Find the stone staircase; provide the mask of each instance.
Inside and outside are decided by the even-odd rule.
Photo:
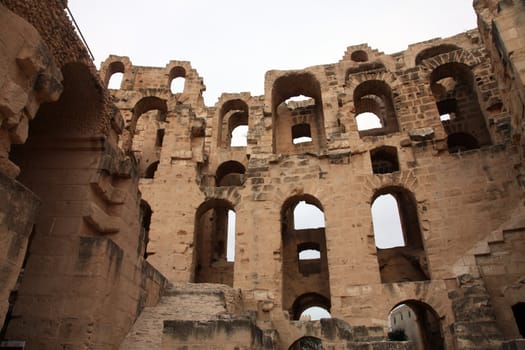
[[[184,320],[189,321],[204,321],[216,319],[226,315],[239,314],[241,307],[241,301],[240,292],[229,287],[215,284],[187,284],[170,285],[157,305],[152,307],[145,307],[120,346],[119,350],[152,350],[161,349],[164,321]]]

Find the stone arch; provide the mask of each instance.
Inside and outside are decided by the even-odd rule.
[[[303,152],[309,150],[314,151],[318,151],[324,148],[326,143],[324,124],[324,120],[323,103],[321,89],[321,83],[313,73],[307,72],[293,72],[281,76],[273,81],[271,93],[271,109],[273,117],[273,147],[274,153],[290,153]],[[294,145],[292,142],[292,127],[297,124],[308,124],[310,128],[312,141],[305,146],[304,144]],[[308,97],[314,100],[303,103],[299,103],[292,108],[288,107],[284,102],[289,98],[302,95]]]
[[[185,83],[186,77],[186,70],[181,66],[173,66],[169,72],[168,77],[168,86],[170,86],[170,90],[172,94],[177,93],[175,92],[174,92],[171,86],[173,85],[171,85],[175,79],[180,78],[184,79],[184,83]],[[183,93],[185,89],[185,86],[183,86],[181,91],[178,93]]]
[[[302,313],[307,309],[314,306],[320,307],[330,312],[331,304],[330,298],[318,293],[312,292],[314,293],[307,293],[303,294],[296,298],[293,304],[291,316],[293,320],[299,320]]]
[[[235,98],[227,100],[220,104],[220,108],[218,108],[217,140],[218,146],[224,148],[229,148],[231,144],[232,134],[233,131],[236,127],[244,125],[249,127],[249,108],[247,102],[241,98]]]
[[[223,163],[217,168],[216,173],[216,186],[241,186],[244,182],[244,176],[246,169],[244,165],[236,161],[231,160]]]
[[[293,344],[292,343],[288,349],[289,350],[300,350],[304,349],[315,350],[320,350],[324,349],[322,345],[322,340],[319,338],[311,336],[303,336],[295,341]]]
[[[194,275],[193,279],[195,283],[222,283],[233,287],[233,279],[234,263],[227,261],[228,239],[228,225],[229,211],[234,211],[234,207],[232,203],[223,199],[208,199],[197,208],[195,216],[195,222],[193,268]]]
[[[282,205],[281,210],[281,241],[282,267],[282,300],[283,310],[287,311],[291,316],[295,317],[297,312],[297,301],[300,296],[305,295],[320,295],[324,297],[324,300],[330,300],[330,286],[325,231],[324,227],[304,229],[295,229],[294,224],[294,208],[302,201],[315,206],[320,210],[324,212],[321,202],[315,197],[309,194],[304,193],[287,198]],[[320,254],[320,259],[310,260],[299,260],[299,251],[305,244],[318,247]],[[330,303],[322,303],[329,310]]]
[[[480,64],[481,64],[481,58],[474,56],[471,52],[461,49],[454,51],[447,54],[440,54],[432,57],[421,62],[420,66],[423,70],[422,79],[430,82],[432,72],[438,67],[448,63],[453,63],[462,64],[466,66],[470,69]]]
[[[354,115],[349,120],[350,125],[346,128],[352,130],[358,130],[357,121],[355,117],[359,114],[360,107],[366,113],[366,106],[375,107],[369,109],[381,113],[382,110],[384,115],[378,117],[384,127],[386,120],[389,126],[375,129],[359,131],[361,137],[372,135],[394,132],[399,130],[399,123],[396,108],[401,102],[398,90],[400,82],[395,75],[388,71],[384,70],[369,72],[359,72],[354,74],[350,74],[348,69],[345,74],[345,94],[352,96],[352,103],[350,107],[349,113]],[[370,84],[373,92],[373,85],[376,85],[378,92],[370,94],[371,99],[365,99],[363,103],[356,101],[356,92],[360,95],[358,88],[366,86]],[[376,96],[379,93],[386,97]],[[361,96],[366,98],[366,94]]]
[[[482,110],[474,74],[467,64],[455,62],[448,62],[440,65],[433,69],[429,76],[430,88],[434,97],[441,121],[445,131],[449,137],[459,133],[475,138],[476,142],[471,142],[463,146],[467,148],[476,146],[475,148],[485,145],[491,144],[491,138],[487,126],[486,120]],[[449,148],[450,153],[456,150]],[[455,147],[459,150],[462,147]]]
[[[195,109],[204,107],[204,103],[202,93],[206,88],[202,77],[200,77],[196,69],[192,68],[190,61],[184,61],[172,60],[165,66],[165,81],[162,85],[163,89],[162,90],[167,93],[166,99],[171,100],[175,103],[191,104]],[[171,86],[170,87],[172,80],[177,77],[184,77],[184,87],[183,91],[172,95]]]
[[[357,85],[353,92],[353,98],[356,115],[356,119],[363,113],[372,113],[378,117],[382,127],[365,130],[358,130],[361,137],[373,135],[378,135],[387,134],[399,131],[399,128],[393,98],[392,90],[390,86],[382,80],[367,80]]]
[[[105,61],[101,63],[100,72],[99,73],[105,87],[108,87],[111,77],[116,73],[122,73],[123,75],[121,84],[119,88],[124,88],[124,82],[132,66],[130,59],[126,56],[122,56],[110,55]]]
[[[405,188],[398,186],[385,186],[374,191],[371,201],[372,205],[380,196],[387,195],[391,196],[396,200],[401,227],[402,234],[404,243],[390,248],[376,248],[380,275],[382,283],[391,283],[409,281],[415,281],[428,280],[430,276],[424,244],[418,210],[417,202],[414,194]],[[374,238],[383,228],[374,226]]]
[[[423,49],[417,54],[415,58],[415,62],[416,66],[422,63],[423,61],[439,55],[447,53],[458,50],[462,50],[462,48],[456,45],[452,44],[448,44],[444,43],[439,45],[431,46]]]
[[[416,349],[440,350],[444,350],[445,338],[444,326],[441,321],[442,317],[434,308],[424,301],[412,299],[409,299],[398,303],[389,311],[389,323],[392,330],[403,329],[409,340],[414,343]]]
[[[147,112],[157,110],[159,115],[154,118],[156,122],[161,122],[165,121],[168,108],[166,100],[156,96],[147,96],[141,98],[135,103],[133,108],[131,109],[132,115],[131,119],[126,126],[126,129],[123,135],[123,149],[127,151],[131,151],[133,146],[133,140],[137,129],[137,125],[142,115]],[[154,129],[158,131],[158,127]]]

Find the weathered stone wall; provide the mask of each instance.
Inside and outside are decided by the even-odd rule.
[[[149,247],[151,263],[173,281],[217,282],[218,275],[202,274],[203,264],[216,274],[224,263],[214,258],[224,256],[224,226],[215,215],[202,216],[209,209],[234,210],[236,214],[235,260],[233,270],[233,286],[242,290],[246,308],[257,311],[257,318],[266,327],[287,333],[287,317],[293,318],[295,305],[317,304],[329,308],[332,315],[348,322],[386,330],[389,311],[397,305],[412,300],[422,301],[439,318],[444,347],[451,349],[458,345],[459,334],[450,331],[458,318],[449,293],[461,289],[458,277],[468,273],[480,278],[476,257],[480,242],[488,243],[495,231],[515,216],[523,197],[518,179],[521,159],[510,138],[509,118],[479,34],[474,30],[446,39],[436,39],[410,46],[406,51],[391,55],[385,55],[364,45],[349,47],[341,62],[294,71],[269,71],[266,76],[264,96],[254,97],[246,93],[222,95],[214,107],[204,107],[194,95],[203,90],[186,88],[181,95],[169,92],[170,64],[165,68],[134,67],[128,59],[112,56],[103,64],[102,75],[113,62],[126,67],[122,87],[113,93],[131,128],[142,101],[154,96],[158,101],[140,112],[155,109],[165,111],[167,125],[159,155],[159,166],[152,179],[141,179],[140,189],[153,211]],[[370,207],[376,196],[387,193],[394,193],[403,212],[405,234],[409,239],[406,247],[380,251],[375,246]],[[289,230],[285,212],[301,199],[317,205],[325,215],[325,248],[316,235],[315,239]],[[326,260],[326,268],[313,275],[301,273],[295,253],[303,242],[321,246],[321,262]],[[375,112],[383,127],[366,131],[358,130],[356,115],[362,112]],[[232,127],[248,124],[247,147],[228,147]],[[294,126],[309,124],[311,142],[293,144]],[[494,321],[501,329],[508,321],[509,310],[500,304],[492,303],[499,310]],[[380,174],[374,173],[374,161],[388,161],[396,169]],[[282,103],[299,94],[311,97],[308,101]],[[237,180],[218,185],[228,172]],[[487,283],[490,299],[498,295]],[[521,253],[515,250],[508,253],[520,260]],[[450,120],[440,121],[441,114],[451,114]],[[141,135],[134,131],[136,139],[145,144]],[[494,334],[495,345],[503,338]],[[192,96],[183,101],[179,98],[185,94]]]
[[[0,85],[0,171],[1,175],[0,238],[6,251],[0,263],[2,272],[1,304],[2,320],[7,313],[3,336],[7,339],[26,341],[27,347],[37,349],[93,347],[111,349],[119,344],[142,309],[158,302],[166,283],[165,277],[143,260],[147,236],[140,219],[140,197],[136,164],[117,147],[117,135],[121,130],[122,119],[106,90],[102,86],[96,70],[65,12],[65,3],[51,0],[36,3],[29,1],[3,1],[0,5],[1,26],[0,43],[1,80]]]

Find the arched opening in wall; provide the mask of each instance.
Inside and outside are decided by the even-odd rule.
[[[293,212],[293,221],[295,230],[306,229],[310,229],[325,228],[325,220],[323,211],[315,204],[308,202],[305,200],[300,200],[295,206]]]
[[[479,104],[474,76],[469,67],[464,64],[452,62],[444,64],[433,70],[430,77],[430,85],[436,104],[441,121],[445,131],[449,137],[454,134],[463,135],[470,135],[469,139],[475,138],[475,142],[466,141],[465,146],[477,148],[486,145],[491,144],[491,139],[486,124],[485,118]],[[454,135],[451,143],[454,148],[455,143],[459,137]],[[457,152],[457,149],[448,149],[452,153]]]
[[[324,148],[326,143],[325,136],[323,107],[320,84],[314,75],[307,73],[293,73],[288,75],[282,76],[276,79],[273,85],[272,92],[273,136],[273,144],[274,152],[279,153],[292,153],[318,150]]]
[[[239,125],[232,130],[231,135],[231,141],[230,146],[233,147],[245,147],[247,146],[247,142],[248,126],[246,125]]]
[[[316,242],[303,242],[297,246],[299,272],[304,276],[317,273],[321,273],[321,249],[320,245]]]
[[[120,89],[125,71],[125,67],[123,63],[119,61],[117,61],[109,64],[104,81],[107,88],[112,89]]]
[[[292,143],[294,144],[307,143],[312,142],[312,137],[310,127],[310,125],[305,123],[301,123],[303,124],[299,124],[292,126],[291,133],[292,131]]]
[[[228,161],[223,163],[217,168],[216,175],[216,183],[218,187],[227,186],[242,186],[244,182],[245,167],[240,163],[236,161]]]
[[[360,83],[355,89],[353,95],[356,114],[356,122],[360,137],[375,135],[383,135],[399,131],[394,105],[391,88],[384,81],[376,80],[371,80]]]
[[[397,148],[390,146],[382,146],[374,149],[370,151],[370,154],[373,172],[375,174],[385,174],[394,172],[399,171],[399,163],[397,153]]]
[[[417,55],[415,59],[415,64],[418,65],[422,63],[422,61],[442,54],[458,50],[462,49],[461,48],[455,45],[451,44],[444,44],[432,47],[423,50],[419,53]]]
[[[133,108],[131,120],[126,121],[126,127],[123,134],[124,141],[122,146],[124,150],[131,151],[137,160],[139,165],[139,174],[146,174],[146,167],[155,162],[160,160],[160,155],[165,138],[165,132],[167,125],[166,117],[167,111],[167,105],[165,100],[152,96],[140,99]]]
[[[357,127],[358,131],[362,131],[374,129],[379,129],[383,128],[383,123],[382,125],[381,120],[376,114],[369,112],[366,112],[356,115],[356,119]]]
[[[194,283],[219,283],[233,286],[234,257],[235,253],[235,214],[232,204],[224,200],[215,199],[207,201],[200,205],[196,213],[195,233],[194,238],[195,245],[194,256]]]
[[[282,291],[283,309],[289,313],[294,319],[298,319],[301,313],[307,308],[311,306],[323,307],[329,311],[330,305],[330,291],[327,253],[325,231],[325,219],[322,205],[316,198],[310,195],[305,194],[289,198],[283,205],[281,212],[282,260]],[[321,296],[314,300],[323,300],[323,302],[309,305],[298,298],[304,295],[314,295]]]
[[[351,53],[351,60],[355,62],[364,62],[368,61],[368,54],[363,50],[357,50]]]
[[[170,92],[173,94],[177,94],[182,93],[184,92],[186,77],[186,72],[184,68],[179,66],[175,66],[177,67],[172,68],[169,74],[169,80]]]
[[[398,203],[394,196],[390,194],[385,194],[377,197],[372,204],[372,217],[375,243],[377,248],[381,249],[385,249],[405,246],[405,240],[401,223]]]
[[[148,252],[149,234],[152,215],[152,211],[151,208],[147,202],[141,199],[140,206],[140,220],[141,230],[138,247],[138,256],[142,255],[146,260],[149,256],[154,254],[154,252]]]
[[[440,118],[441,122],[445,122],[449,121],[454,120],[456,119],[457,107],[457,102],[455,98],[450,98],[452,99],[448,99],[438,102],[437,105],[440,116]]]
[[[323,348],[321,339],[314,337],[306,336],[301,338],[296,341],[290,346],[288,350],[322,350],[325,348]]]
[[[426,253],[424,249],[417,209],[417,203],[412,193],[404,188],[391,186],[377,191],[372,200],[372,212],[374,236],[381,279],[382,283],[394,283],[399,282],[428,280],[429,276]]]
[[[461,132],[450,134],[447,138],[447,144],[449,153],[457,153],[479,148],[480,147],[477,139],[471,135],[467,133]]]
[[[111,77],[108,84],[108,89],[120,89],[122,82],[124,74],[122,73],[114,73]]]
[[[234,147],[247,147],[249,107],[244,100],[236,99],[227,101],[221,106],[219,113],[219,127],[217,130],[217,136],[218,146],[223,148]]]
[[[513,315],[515,319],[518,329],[522,337],[525,338],[525,304],[524,302],[520,302],[513,305],[512,308]]]
[[[388,318],[389,330],[388,334],[389,340],[395,341],[404,340],[412,341],[416,350],[444,350],[444,342],[441,329],[440,319],[436,312],[427,304],[420,301],[412,300],[407,300],[394,307],[390,312]]]
[[[13,332],[27,331],[27,324],[47,324],[52,320],[59,323],[67,321],[62,316],[78,311],[77,296],[84,292],[83,287],[74,283],[63,284],[65,280],[71,281],[72,261],[79,261],[80,236],[93,237],[101,235],[84,220],[87,206],[92,204],[94,199],[90,191],[89,180],[99,176],[110,176],[99,168],[107,146],[103,126],[110,124],[110,117],[104,107],[103,86],[85,63],[66,63],[62,68],[63,82],[63,92],[57,101],[42,104],[30,124],[26,143],[12,146],[9,157],[21,170],[17,180],[32,191],[40,200],[38,211],[34,219],[34,234],[28,247],[24,273],[20,281],[12,317],[7,330],[7,338]],[[34,287],[45,280],[46,288],[65,291],[61,293],[46,293],[45,302],[34,302],[42,297],[42,289]],[[31,332],[32,339],[46,338],[46,330],[36,326]],[[63,311],[57,318],[44,310],[59,310]],[[22,248],[14,245],[17,250]]]
[[[158,168],[159,163],[161,163],[158,161],[156,161],[152,163],[145,169],[143,177],[147,179],[153,179]]]
[[[293,308],[293,320],[299,320],[304,315],[313,313],[311,320],[318,320],[321,318],[331,318],[330,313],[330,309],[331,305],[330,300],[322,295],[315,293],[307,293],[300,296],[294,301]],[[308,310],[307,314],[304,312]],[[317,309],[311,309],[315,307]],[[324,311],[320,311],[320,309]]]

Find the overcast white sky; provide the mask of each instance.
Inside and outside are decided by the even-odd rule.
[[[255,1],[243,0],[69,0],[69,7],[78,23],[94,55],[97,66],[111,54],[128,56],[134,65],[157,66],[163,67],[171,60],[188,60],[204,79],[207,89],[204,95],[207,106],[214,105],[222,92],[239,92],[248,91],[255,95],[263,94],[265,72],[272,69],[299,69],[313,65],[334,63],[340,60],[348,46],[367,42],[372,48],[388,53],[402,51],[410,44],[438,37],[446,37],[476,27],[476,20],[471,0],[361,0],[275,0]]]

